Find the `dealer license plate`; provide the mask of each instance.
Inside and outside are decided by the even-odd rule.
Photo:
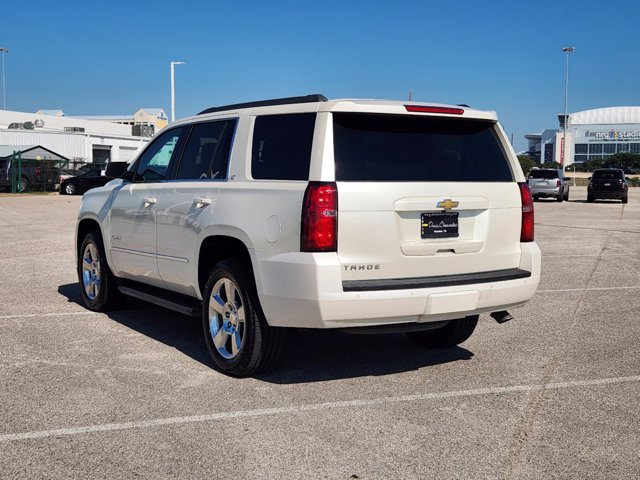
[[[421,238],[443,238],[458,237],[458,212],[440,212],[436,213],[421,213]]]

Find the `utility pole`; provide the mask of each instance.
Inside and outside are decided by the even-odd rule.
[[[409,90],[408,95],[408,101],[412,101],[412,92],[413,91]]]
[[[186,62],[178,61],[171,61],[171,122],[173,123],[175,120],[175,89],[174,70],[174,66],[183,64]]]
[[[569,54],[574,52],[575,48],[571,46],[566,47],[562,47],[562,51],[566,53],[566,67],[565,84],[564,107],[564,114],[562,126],[563,130],[561,150],[560,163],[561,167],[564,168],[566,147],[566,139],[567,117],[568,90],[569,72]]]
[[[5,70],[5,54],[9,52],[9,49],[6,47],[0,47],[0,51],[2,54],[2,74],[3,96],[3,110],[6,110],[6,91]]]

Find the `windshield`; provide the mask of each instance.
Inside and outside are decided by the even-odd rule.
[[[540,179],[553,179],[558,178],[558,174],[557,170],[545,170],[541,169],[539,170],[531,170],[530,175],[529,173],[529,178]]]
[[[511,182],[513,178],[506,155],[499,142],[495,132],[495,122],[480,120],[393,115],[346,113],[334,113],[334,131],[335,177],[337,181],[366,181]]]

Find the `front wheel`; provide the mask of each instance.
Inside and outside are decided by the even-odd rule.
[[[90,310],[99,311],[106,311],[117,307],[122,301],[122,294],[118,291],[115,278],[107,264],[101,235],[98,230],[93,230],[85,235],[79,251],[77,271],[84,303]]]
[[[218,370],[226,374],[238,377],[250,376],[265,370],[276,358],[281,347],[282,330],[268,325],[260,307],[252,275],[241,261],[236,259],[228,259],[218,263],[211,272],[205,287],[202,319],[205,338],[208,350]]]
[[[473,333],[477,325],[479,316],[475,315],[453,320],[444,326],[436,329],[423,331],[411,332],[407,332],[407,336],[416,343],[422,346],[432,348],[439,348],[455,346],[467,340]]]
[[[64,189],[65,193],[69,195],[74,195],[76,192],[76,186],[73,184],[65,184]]]

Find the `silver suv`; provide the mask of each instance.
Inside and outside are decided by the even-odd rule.
[[[549,169],[533,168],[530,172],[528,178],[528,184],[534,199],[553,197],[559,202],[565,201],[569,201],[569,193],[570,187],[568,179],[565,177],[562,169]]]
[[[100,311],[114,307],[123,295],[140,298],[180,312],[201,317],[206,344],[217,369],[234,376],[249,376],[267,367],[277,355],[285,327],[349,329],[355,331],[405,331],[415,342],[428,347],[449,347],[465,341],[475,329],[479,314],[488,313],[501,322],[511,318],[507,311],[532,299],[540,279],[540,251],[534,240],[533,202],[519,163],[494,113],[457,106],[372,100],[332,100],[316,95],[213,108],[167,126],[142,152],[122,177],[84,195],[77,226],[78,273],[86,307]]]

